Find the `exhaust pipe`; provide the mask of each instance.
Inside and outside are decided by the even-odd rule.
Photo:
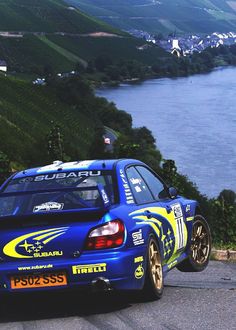
[[[102,291],[104,292],[111,291],[112,289],[111,285],[109,280],[103,277],[99,277],[97,278],[92,281],[92,291],[96,292],[100,292]]]

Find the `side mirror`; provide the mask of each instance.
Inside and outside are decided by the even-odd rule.
[[[169,195],[171,199],[175,199],[176,198],[178,193],[177,189],[173,187],[169,187],[168,189]]]

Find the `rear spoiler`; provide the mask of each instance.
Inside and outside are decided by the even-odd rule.
[[[22,228],[30,226],[36,226],[61,224],[64,225],[68,222],[69,223],[87,221],[97,221],[103,217],[107,212],[107,210],[99,208],[93,209],[73,210],[69,210],[57,212],[43,213],[35,213],[24,215],[18,215],[12,216],[12,215],[0,217],[0,229],[11,229]]]

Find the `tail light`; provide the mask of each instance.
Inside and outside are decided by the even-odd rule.
[[[85,248],[87,250],[98,249],[102,249],[118,247],[122,245],[124,241],[124,237],[125,229],[123,222],[120,220],[113,220],[101,226],[96,228],[89,233],[86,243]]]

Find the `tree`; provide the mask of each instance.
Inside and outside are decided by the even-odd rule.
[[[70,105],[78,106],[79,105],[82,107],[87,104],[89,100],[94,98],[92,89],[88,83],[82,78],[78,76],[74,76],[76,77],[72,77],[58,80],[56,84],[56,89],[58,96],[61,100],[62,101]]]
[[[87,67],[82,63],[81,62],[77,62],[75,66],[75,71],[79,72],[79,74],[82,74],[86,72]]]
[[[233,191],[229,190],[223,190],[219,195],[217,199],[213,201],[214,225],[214,231],[213,233],[216,240],[221,242],[225,244],[232,242],[236,242],[236,195]]]
[[[105,148],[103,134],[104,136],[104,128],[101,124],[99,127],[98,125],[95,129],[93,140],[89,151],[89,158],[93,159],[97,159],[106,158]]]
[[[153,137],[152,133],[149,129],[144,126],[144,127],[137,128],[133,129],[134,140],[136,140],[140,141],[139,143],[141,144],[143,148],[146,148],[148,146],[155,146],[155,142],[156,142],[154,137]]]
[[[129,72],[129,76],[132,78],[144,78],[146,69],[141,63],[135,60],[128,60],[126,64],[128,72]]]
[[[10,161],[7,155],[1,151],[0,152],[0,184],[2,184],[9,176],[11,172],[10,165]]]
[[[63,160],[65,155],[64,156],[63,139],[63,135],[62,135],[60,127],[52,122],[53,125],[50,132],[48,136],[48,152],[51,159],[52,160]]]
[[[54,75],[54,69],[52,65],[50,64],[45,64],[44,67],[44,74],[46,77],[46,78],[50,77]]]
[[[169,182],[173,183],[175,181],[175,177],[177,172],[177,168],[174,160],[169,159],[167,160],[163,160],[163,164],[162,166],[165,179]]]
[[[86,70],[87,73],[92,74],[96,71],[94,60],[89,60],[88,63]]]
[[[156,149],[155,140],[150,130],[145,127],[137,128],[130,130],[129,134],[121,134],[114,144],[114,157],[121,158],[134,158],[144,162],[154,169],[159,171],[160,160],[161,162],[161,156],[160,151]]]
[[[120,73],[119,68],[115,65],[109,65],[105,70],[106,74],[108,75],[111,80],[116,80],[116,81],[120,80]]]
[[[129,136],[122,135],[115,141],[114,146],[114,148],[113,153],[115,158],[129,158],[140,159],[139,156],[142,151],[140,145],[141,144],[135,143],[129,138]]]
[[[96,69],[99,71],[104,71],[106,67],[113,64],[113,62],[111,58],[107,55],[105,54],[101,54],[103,55],[100,55],[96,57],[94,62],[95,64]]]
[[[235,192],[231,190],[226,190],[226,189],[222,191],[221,192],[219,195],[218,199],[220,200],[224,200],[225,204],[229,206],[234,206],[236,202],[236,194]]]

